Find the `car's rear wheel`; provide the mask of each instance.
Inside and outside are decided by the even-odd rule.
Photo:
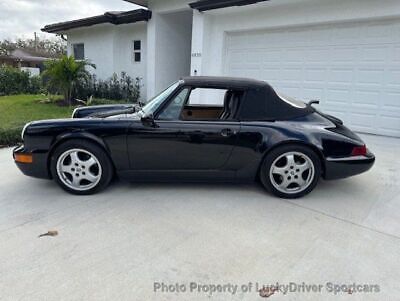
[[[266,157],[261,167],[260,178],[265,188],[277,196],[284,198],[299,198],[311,192],[315,187],[320,177],[321,171],[321,166],[320,159],[313,150],[305,146],[299,145],[286,145],[271,151]]]
[[[108,186],[112,178],[113,172],[113,168],[109,159],[104,150],[95,144],[85,140],[70,140],[58,146],[51,158],[51,173],[58,184],[65,190],[74,194],[85,195],[96,193]]]

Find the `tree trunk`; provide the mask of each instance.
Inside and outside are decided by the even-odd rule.
[[[64,90],[64,101],[65,103],[69,103],[68,90]]]

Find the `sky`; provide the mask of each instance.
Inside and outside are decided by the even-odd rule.
[[[51,37],[55,35],[42,33],[40,29],[49,24],[102,14],[107,11],[130,10],[138,8],[136,5],[120,0],[0,0],[0,40],[6,39],[27,38],[33,38],[35,32],[44,37]]]

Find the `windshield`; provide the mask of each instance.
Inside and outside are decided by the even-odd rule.
[[[154,113],[157,109],[167,98],[179,85],[181,81],[178,81],[156,96],[145,105],[141,110],[143,115],[147,115],[154,114]]]
[[[276,92],[278,93],[277,94],[282,100],[291,105],[297,108],[306,108],[307,105],[302,101],[298,100],[294,98],[281,93]]]

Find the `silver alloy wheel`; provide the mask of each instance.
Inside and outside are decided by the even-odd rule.
[[[311,184],[314,178],[315,172],[315,168],[311,159],[303,153],[299,152],[288,152],[281,155],[276,159],[275,159],[270,168],[269,174],[272,185],[279,191],[288,194],[293,194],[301,192],[308,188]]]
[[[58,176],[62,183],[73,190],[82,191],[86,191],[91,189],[97,185],[101,179],[102,173],[102,168],[97,158],[93,154],[86,150],[77,148],[66,151],[60,155],[57,161],[56,168]]]

